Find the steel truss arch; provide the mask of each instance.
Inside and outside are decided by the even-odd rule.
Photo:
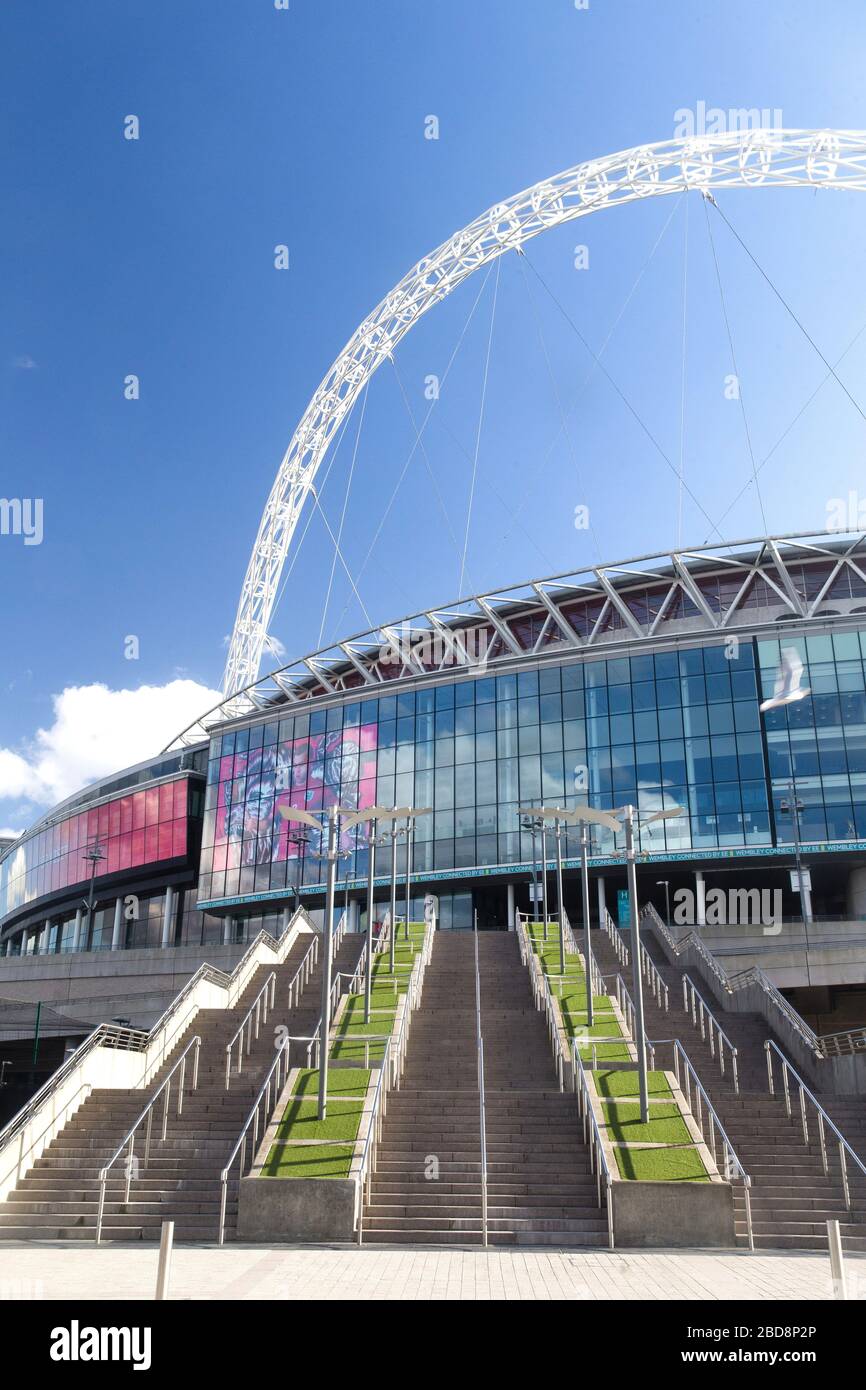
[[[266,503],[242,587],[223,680],[224,696],[235,697],[238,714],[247,703],[243,692],[255,683],[282,572],[301,510],[332,439],[366,383],[415,323],[479,268],[551,228],[606,208],[648,197],[697,189],[802,186],[866,190],[866,131],[756,129],[646,145],[582,163],[497,204],[417,263],[362,323],[336,359],[310,401],[289,444]]]

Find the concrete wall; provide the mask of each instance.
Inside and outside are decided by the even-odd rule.
[[[761,967],[779,989],[863,983],[866,979],[866,922],[857,920],[812,923],[806,927],[802,922],[782,923],[766,926],[705,926],[700,929],[701,938],[729,974],[754,967]]]
[[[246,943],[229,945],[183,946],[175,948],[88,952],[38,956],[0,958],[0,997],[28,1001],[40,1000],[93,1026],[119,1016],[130,1020],[134,1027],[147,1029],[152,1026],[203,962],[230,973],[247,949]]]
[[[732,1187],[729,1183],[716,1181],[700,1183],[692,1182],[614,1181],[610,1188],[615,1248],[731,1248],[736,1246]]]
[[[247,1177],[240,1182],[237,1233],[237,1240],[261,1243],[301,1243],[353,1240],[356,1202],[356,1179],[291,1179]]]

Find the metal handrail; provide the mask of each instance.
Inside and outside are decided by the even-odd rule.
[[[218,1237],[218,1244],[222,1246],[224,1242],[228,1179],[236,1158],[240,1154],[239,1177],[243,1177],[246,1164],[247,1133],[253,1126],[252,1151],[254,1155],[259,1133],[259,1109],[264,1099],[264,1127],[267,1123],[288,1076],[289,1068],[289,1038],[285,1037],[280,1042],[274,1060],[260,1089],[238,1138],[220,1175],[220,1207]],[[275,1078],[273,1101],[270,1095],[271,1083]],[[281,1081],[280,1072],[284,1067],[284,1073]]]
[[[383,1120],[386,1112],[388,1091],[395,1080],[399,1087],[407,1044],[409,1020],[421,997],[426,970],[432,951],[432,945],[435,932],[435,918],[426,927],[421,949],[416,955],[407,989],[398,1037],[383,1057],[371,1107],[369,1120],[356,1178],[356,1224],[358,1245],[363,1245],[363,1213],[365,1200],[369,1200],[372,1175],[375,1170],[376,1149],[381,1137]]]
[[[751,1179],[740,1160],[698,1075],[679,1039],[647,1040],[651,1069],[655,1069],[656,1050],[662,1046],[672,1046],[675,1077],[691,1115],[697,1124],[704,1142],[709,1150],[715,1164],[719,1168],[718,1144],[721,1145],[724,1175],[727,1182],[739,1178],[743,1183],[747,1233],[749,1249],[754,1251],[754,1240],[751,1210]],[[705,1124],[710,1132],[707,1136]]]
[[[531,987],[536,1008],[545,1014],[550,1044],[554,1054],[559,1089],[563,1091],[565,1084],[565,1071],[567,1060],[560,1033],[558,1015],[553,1003],[553,997],[547,975],[540,967],[538,957],[533,949],[530,937],[523,923],[518,921],[517,932],[522,962],[529,970]]]
[[[669,1012],[669,989],[649,954],[645,945],[642,941],[640,947],[643,978],[647,983],[658,1007],[663,1008],[665,1012]]]
[[[630,958],[629,949],[622,934],[616,926],[609,912],[605,909],[600,920],[600,925],[607,935],[622,966],[627,968]]]
[[[87,1053],[97,1046],[115,1047],[121,1050],[140,1051],[145,1049],[150,1035],[144,1031],[104,1023],[97,1026],[80,1045],[12,1118],[0,1132],[0,1151],[16,1136],[42,1106],[47,1099],[73,1072]]]
[[[481,998],[477,914],[476,910],[474,917],[474,952],[475,974],[477,1074],[479,1098],[481,1172],[482,1244],[486,1248],[488,1244],[488,1172],[486,1126],[486,1107],[484,1065],[484,1050],[481,1017]]]
[[[851,1055],[866,1050],[866,1028],[862,1027],[854,1029],[828,1034],[820,1035],[818,1040],[822,1055],[826,1058],[837,1056]]]
[[[578,1110],[583,1122],[584,1143],[589,1147],[591,1173],[596,1176],[598,1207],[602,1206],[603,1182],[607,1216],[609,1249],[615,1249],[612,1199],[611,1194],[612,1178],[605,1154],[603,1142],[592,1104],[586,1072],[575,1040],[572,1045],[572,1079],[573,1089],[578,1098]]]
[[[298,1006],[302,990],[309,981],[312,972],[318,962],[319,949],[321,937],[317,932],[312,939],[288,986],[287,995],[287,1009],[290,1011]]]
[[[95,1240],[96,1244],[100,1244],[106,1193],[106,1185],[110,1169],[122,1153],[127,1149],[126,1166],[126,1181],[124,1203],[129,1203],[135,1157],[134,1153],[135,1135],[140,1125],[147,1118],[143,1163],[146,1169],[149,1160],[154,1108],[160,1096],[164,1094],[161,1142],[166,1141],[172,1079],[179,1069],[180,1077],[178,1085],[177,1116],[182,1115],[187,1056],[194,1049],[192,1091],[197,1090],[201,1039],[197,1035],[188,1044],[115,1151],[99,1174],[100,1189],[97,1214]]]
[[[279,951],[280,943],[270,933],[261,930],[231,973],[227,974],[207,964],[202,964],[190,978],[149,1030],[133,1029],[113,1024],[100,1024],[49,1078],[0,1132],[0,1152],[27,1124],[97,1045],[143,1053],[150,1048],[186,999],[203,980],[228,989],[240,975],[253,951],[262,943]],[[310,923],[306,909],[299,908],[292,918],[293,923],[299,916]]]
[[[718,1056],[721,1076],[725,1076],[725,1046],[730,1054],[732,1078],[735,1095],[739,1095],[738,1051],[721,1027],[689,976],[685,973],[682,978],[683,992],[683,1008],[692,1021],[694,1027],[700,1031],[702,1041],[708,1042],[712,1058]]]
[[[689,948],[694,949],[724,992],[730,994],[752,985],[760,988],[802,1041],[806,1044],[816,1057],[822,1057],[820,1039],[784,997],[760,967],[753,967],[729,976],[714,955],[706,946],[696,931],[692,930],[679,939],[675,938],[652,905],[648,903],[642,910],[641,916],[649,920],[658,934],[664,939],[676,957]]]
[[[806,1099],[810,1102],[817,1114],[817,1125],[824,1176],[829,1176],[829,1170],[825,1129],[829,1127],[837,1141],[842,1185],[846,1209],[851,1210],[851,1198],[846,1155],[850,1157],[862,1174],[866,1177],[866,1167],[800,1076],[773,1040],[766,1040],[765,1045],[770,1096],[776,1097],[772,1052],[776,1053],[782,1065],[782,1081],[787,1116],[792,1119],[792,1111],[789,1076],[799,1089],[799,1108],[804,1143],[809,1144],[809,1133],[806,1106]]]
[[[266,1022],[269,1008],[273,1009],[275,997],[276,981],[276,972],[271,972],[259,991],[239,1027],[225,1049],[225,1089],[230,1090],[232,1054],[236,1041],[238,1045],[237,1076],[242,1073],[244,1042],[243,1033],[247,1031],[246,1052],[250,1056],[254,1028],[256,1041],[259,1037],[261,1023]]]

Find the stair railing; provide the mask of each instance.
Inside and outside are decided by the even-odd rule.
[[[475,976],[477,1076],[479,1099],[481,1174],[482,1244],[485,1249],[488,1245],[488,1173],[486,1127],[486,1110],[484,1064],[484,1049],[481,1016],[481,996],[477,914],[477,910],[474,914],[474,954]]]
[[[623,935],[613,921],[609,911],[605,910],[602,915],[600,924],[610,940],[619,961],[624,968],[629,965],[629,950]]]
[[[636,1014],[633,1002],[630,994],[621,975],[618,974],[615,979],[615,993],[618,1006],[623,1017],[630,1038],[634,1041],[636,1026]]]
[[[738,1051],[723,1030],[700,994],[690,977],[686,974],[682,978],[683,994],[683,1008],[690,1017],[694,1027],[699,1030],[702,1040],[708,1043],[712,1058],[718,1058],[721,1076],[725,1076],[726,1068],[725,1051],[730,1056],[731,1072],[735,1095],[739,1095],[738,1058]]]
[[[535,1007],[545,1015],[549,1040],[554,1056],[558,1082],[560,1091],[564,1089],[567,1058],[560,1033],[558,1012],[554,1005],[548,977],[541,967],[527,930],[522,921],[517,920],[517,932],[522,963],[529,969],[531,987]]]
[[[684,1048],[678,1039],[646,1040],[651,1069],[655,1070],[657,1048],[670,1045],[673,1049],[673,1068],[677,1083],[685,1099],[686,1104],[717,1167],[727,1182],[742,1180],[749,1250],[754,1250],[754,1241],[751,1208],[751,1179],[740,1160],[702,1083]]]
[[[176,1116],[182,1115],[188,1053],[193,1052],[193,1068],[191,1092],[197,1090],[201,1039],[196,1035],[187,1045],[180,1056],[107,1163],[99,1172],[100,1187],[96,1222],[95,1241],[98,1246],[101,1241],[107,1182],[110,1170],[121,1154],[126,1153],[125,1165],[126,1173],[124,1204],[129,1204],[131,1184],[137,1165],[135,1153],[135,1136],[142,1123],[146,1120],[146,1128],[142,1166],[146,1168],[149,1162],[154,1110],[159,1099],[163,1096],[163,1107],[160,1142],[166,1141],[173,1078],[179,1070]]]
[[[315,934],[289,984],[287,994],[287,1008],[289,1012],[298,1007],[301,993],[307,984],[318,962],[321,938],[320,934]]]
[[[642,974],[658,1007],[666,1012],[669,1012],[669,989],[651,958],[645,945],[641,942],[640,948],[641,952]]]
[[[824,1175],[829,1178],[828,1148],[826,1131],[829,1129],[837,1145],[842,1187],[846,1208],[850,1211],[852,1205],[848,1169],[849,1158],[862,1175],[866,1177],[866,1167],[800,1076],[774,1042],[768,1039],[765,1044],[769,1090],[771,1096],[775,1097],[774,1054],[780,1065],[784,1101],[788,1117],[793,1119],[791,1093],[792,1085],[797,1091],[801,1125],[804,1145],[809,1143],[809,1128],[807,1114],[807,1101],[811,1106],[817,1117],[817,1129]]]
[[[716,981],[722,994],[729,995],[750,986],[757,986],[768,999],[773,1009],[816,1058],[829,1055],[823,1051],[820,1039],[784,997],[760,967],[753,967],[729,976],[720,963],[706,946],[697,931],[691,930],[679,939],[675,938],[652,905],[648,904],[642,909],[641,917],[649,923],[659,937],[666,943],[670,953],[675,958],[690,948],[695,951],[710,977]]]
[[[290,1066],[290,1037],[284,1037],[279,1043],[274,1060],[260,1089],[238,1138],[220,1175],[220,1204],[218,1242],[220,1246],[224,1243],[228,1180],[236,1159],[239,1163],[238,1179],[243,1178],[247,1167],[247,1143],[250,1136],[250,1157],[254,1158],[258,1145],[260,1129],[264,1132],[288,1077]]]
[[[392,1086],[399,1087],[405,1062],[410,1018],[421,999],[426,971],[431,955],[436,926],[433,918],[426,928],[421,949],[416,955],[406,993],[406,1001],[397,1038],[389,1038],[380,1068],[370,1112],[370,1116],[356,1179],[356,1231],[358,1244],[363,1245],[363,1216],[365,1203],[369,1201],[377,1151],[387,1107],[387,1097]]]
[[[605,1156],[604,1146],[594,1111],[585,1068],[579,1054],[578,1044],[576,1039],[572,1045],[572,1077],[573,1087],[578,1099],[578,1110],[583,1122],[583,1142],[589,1146],[591,1172],[596,1178],[598,1208],[606,1205],[608,1232],[608,1243],[611,1250],[615,1248],[612,1202],[611,1197],[612,1176]]]
[[[276,972],[271,972],[255,998],[239,1027],[225,1049],[225,1089],[229,1091],[232,1072],[232,1056],[236,1043],[238,1050],[236,1076],[242,1073],[244,1046],[246,1041],[246,1056],[250,1055],[253,1038],[259,1040],[261,1023],[266,1023],[269,1010],[274,1008],[276,981]]]
[[[859,1052],[866,1051],[866,1028],[857,1028],[846,1031],[820,1035],[819,1044],[822,1054],[825,1058],[851,1055]]]

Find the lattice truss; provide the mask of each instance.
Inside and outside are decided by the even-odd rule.
[[[866,621],[866,533],[759,538],[729,545],[668,552],[546,579],[477,596],[444,608],[432,609],[358,635],[271,672],[244,690],[226,699],[187,729],[173,745],[201,741],[210,726],[235,717],[333,694],[371,694],[394,681],[466,671],[479,675],[518,658],[567,656],[579,652],[610,656],[670,637],[692,642],[766,627],[776,635],[779,623],[820,624],[849,617]]]
[[[549,229],[605,208],[663,194],[728,187],[805,186],[863,190],[866,186],[866,132],[755,130],[647,145],[585,163],[539,183],[490,209],[417,264],[363,322],[333,364],[306,409],[282,461],[263,514],[243,584],[223,681],[225,695],[233,695],[255,682],[284,564],[303,505],[332,439],[370,377],[393,352],[413,324],[482,266]]]

